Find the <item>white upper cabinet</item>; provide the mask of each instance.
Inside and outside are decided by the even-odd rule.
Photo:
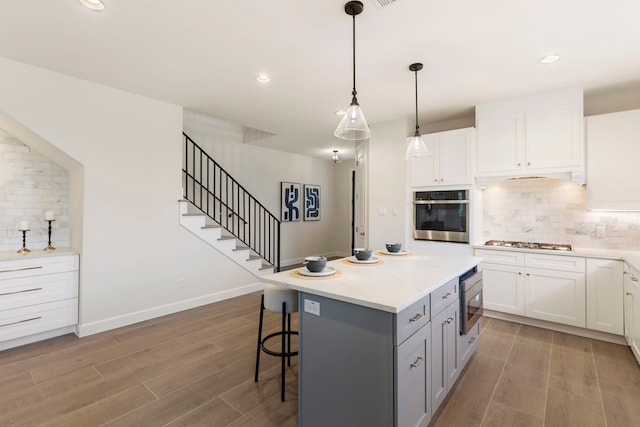
[[[423,135],[423,140],[433,155],[427,157],[411,158],[409,162],[410,186],[415,187],[425,187],[449,185],[467,185],[472,183],[472,169],[471,152],[475,135],[475,128],[464,128],[455,130]]]
[[[640,155],[640,109],[622,112],[586,117],[587,161],[587,208],[592,209],[615,210],[640,210],[640,188],[637,184],[639,176],[638,169],[638,159]]]
[[[478,152],[478,177],[507,176],[529,176],[536,174],[551,176],[562,174],[578,182],[584,179],[583,95],[581,88],[568,88],[524,97],[476,106],[476,120]]]

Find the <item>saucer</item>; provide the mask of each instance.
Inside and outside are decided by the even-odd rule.
[[[390,252],[386,250],[381,250],[379,251],[381,254],[393,256],[401,256],[409,254],[409,251],[403,249],[398,252]]]
[[[319,277],[328,276],[332,275],[336,273],[336,269],[333,267],[327,266],[320,272],[313,272],[309,271],[306,267],[298,268],[297,271],[300,275],[312,277]]]
[[[361,264],[371,264],[376,263],[380,260],[378,258],[374,257],[373,256],[366,260],[358,260],[355,256],[351,256],[346,259],[349,261],[349,262]]]

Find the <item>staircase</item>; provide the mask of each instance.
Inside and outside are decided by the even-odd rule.
[[[181,225],[256,276],[269,274],[280,270],[280,221],[271,213],[190,138],[183,133],[184,138],[183,161],[183,200],[179,200]]]

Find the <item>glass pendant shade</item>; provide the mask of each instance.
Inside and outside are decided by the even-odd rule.
[[[416,134],[410,138],[408,146],[406,151],[405,158],[408,159],[418,157],[426,157],[432,155],[422,138],[419,134]]]
[[[360,106],[356,103],[352,103],[346,111],[334,133],[335,136],[341,139],[350,140],[362,140],[370,138],[370,129],[365,119]]]

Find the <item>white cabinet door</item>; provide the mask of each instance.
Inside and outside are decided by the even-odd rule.
[[[478,173],[485,176],[495,174],[501,174],[519,169],[525,157],[524,146],[524,117],[523,113],[516,113],[485,117],[477,119],[478,167]]]
[[[487,263],[481,263],[481,269],[483,272],[483,306],[487,309],[523,316],[525,313],[525,299],[524,286],[523,267],[519,266]]]
[[[631,346],[633,337],[633,322],[634,318],[633,305],[633,281],[639,280],[632,275],[629,265],[625,265],[624,280],[624,334],[627,344]]]
[[[426,426],[430,420],[431,412],[431,398],[430,394],[431,380],[430,358],[431,350],[431,329],[429,323],[421,328],[397,348],[397,400],[396,405],[398,426]]]
[[[472,167],[471,154],[472,146],[475,136],[475,131],[472,127],[453,131],[441,132],[439,139],[439,183],[442,185],[463,185],[472,183]]]
[[[633,306],[632,311],[633,315],[632,324],[632,334],[631,347],[634,354],[640,364],[640,282],[637,280],[631,282],[631,290]]]
[[[472,167],[471,154],[472,146],[475,136],[475,130],[471,128],[461,129],[423,135],[423,140],[431,152],[432,156],[413,158],[409,159],[409,179],[411,187],[425,187],[447,185],[464,185],[472,183]]]
[[[437,134],[428,134],[422,136],[424,142],[431,153],[431,156],[419,157],[414,157],[409,159],[410,186],[417,187],[434,186],[439,185],[439,164],[437,148],[439,138]]]
[[[581,327],[586,327],[585,304],[585,273],[559,271],[530,268],[525,268],[525,316],[558,323]]]
[[[581,147],[580,120],[582,112],[577,105],[571,104],[561,106],[531,110],[526,112],[526,167],[530,170],[546,170],[574,168],[579,168],[581,164]]]
[[[587,159],[587,208],[592,209],[640,209],[640,186],[634,184],[638,181],[638,158],[640,158],[640,109],[622,112],[586,117]]]
[[[618,335],[623,335],[624,331],[623,316],[623,261],[587,258],[586,290],[587,306],[587,328]]]

